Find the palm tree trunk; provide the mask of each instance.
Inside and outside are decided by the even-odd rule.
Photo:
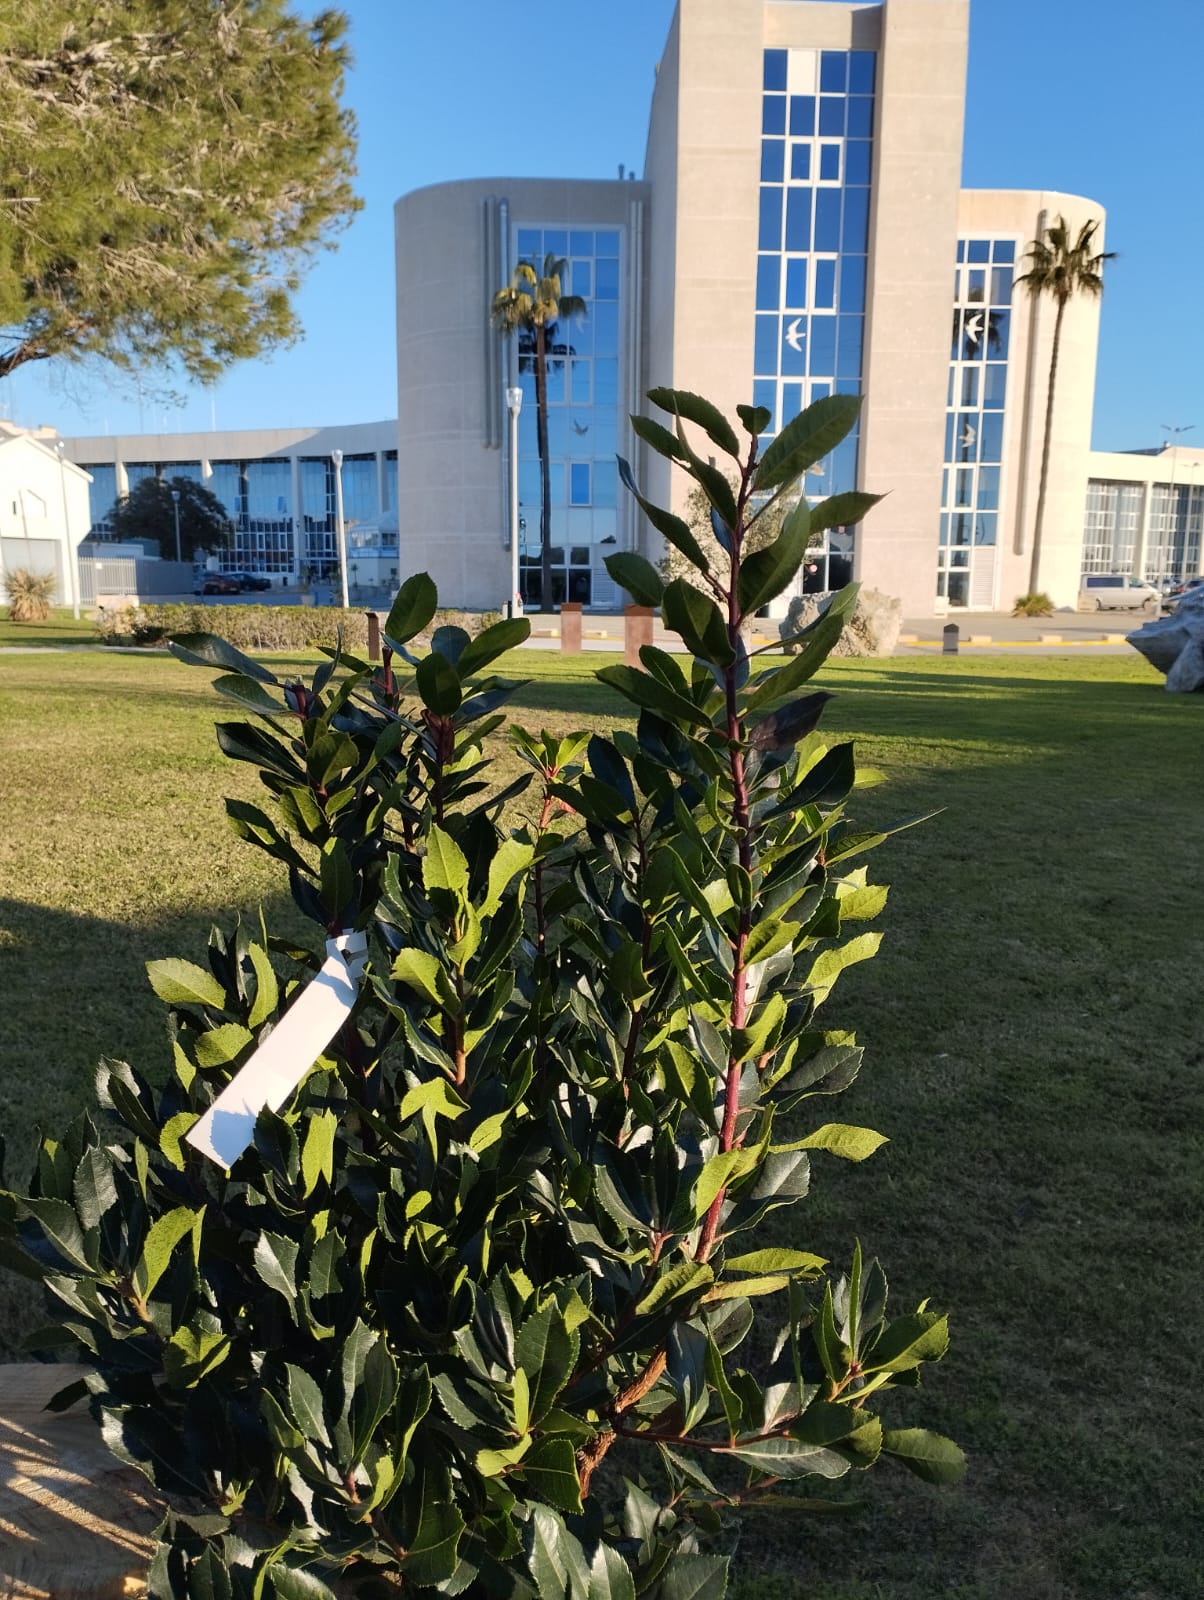
[[[1034,523],[1028,591],[1031,595],[1039,592],[1039,573],[1042,550],[1042,538],[1046,499],[1056,381],[1062,324],[1066,301],[1059,298],[1057,308],[1050,364],[1038,497]]]
[[[550,469],[548,439],[546,344],[544,324],[538,323],[536,327],[535,365],[538,451],[541,470],[541,511],[540,518],[541,540],[541,611],[548,612],[554,609],[551,551],[551,518]]]

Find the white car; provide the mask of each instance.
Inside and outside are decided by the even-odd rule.
[[[1136,577],[1118,574],[1090,574],[1082,579],[1078,607],[1083,610],[1160,608],[1162,598],[1158,590]]]

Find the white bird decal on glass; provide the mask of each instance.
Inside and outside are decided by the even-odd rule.
[[[796,352],[802,353],[802,339],[806,337],[805,331],[800,333],[800,318],[795,316],[787,327],[785,338],[789,346]]]

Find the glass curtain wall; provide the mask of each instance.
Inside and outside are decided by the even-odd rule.
[[[1198,575],[1201,569],[1202,527],[1204,523],[1204,487],[1185,484],[1155,484],[1152,488],[1145,577],[1149,581],[1158,583],[1165,579],[1179,581]]]
[[[753,399],[771,414],[762,447],[811,403],[834,393],[861,393],[876,60],[875,52],[791,49],[764,52]],[[803,576],[809,591],[841,586],[852,574],[853,531],[839,528],[828,535]],[[858,434],[856,430],[816,467],[805,488],[810,498],[819,498],[857,488]]]
[[[1002,470],[1015,240],[971,238],[958,243],[946,420],[937,594],[953,607],[990,606],[994,603],[994,581]]]
[[[548,454],[551,484],[551,551],[554,602],[592,602],[592,574],[597,547],[617,544],[618,515],[617,448],[620,388],[619,349],[622,308],[622,230],[611,228],[561,228],[520,225],[516,230],[517,260],[529,262],[539,271],[547,254],[566,261],[561,292],[578,296],[586,303],[586,314],[548,327]],[[524,603],[537,606],[541,597],[541,481],[537,426],[533,341],[518,336],[519,382],[523,391],[518,450],[520,587]]]
[[[1132,574],[1136,547],[1138,542],[1145,489],[1140,482],[1125,483],[1089,480],[1083,546],[1083,574]]]

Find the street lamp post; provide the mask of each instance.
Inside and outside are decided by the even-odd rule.
[[[176,556],[176,560],[179,564],[182,559],[180,529],[180,492],[178,488],[172,488],[170,492],[173,505]]]
[[[510,417],[510,518],[511,618],[519,615],[522,609],[520,586],[519,551],[519,542],[518,427],[523,395],[521,387],[513,386],[506,389],[506,401]]]
[[[1164,424],[1160,426],[1164,433],[1173,436],[1167,440],[1167,445],[1172,451],[1170,478],[1168,489],[1168,526],[1163,545],[1164,555],[1162,576],[1165,580],[1166,555],[1169,551],[1168,540],[1173,539],[1177,529],[1177,509],[1175,503],[1175,490],[1176,458],[1174,453],[1178,443],[1179,436],[1185,432],[1193,430],[1194,425],[1173,426]],[[1189,574],[1185,572],[1179,572],[1178,578],[1181,583]],[[1185,525],[1184,556],[1186,558],[1186,527]]]
[[[341,586],[341,605],[346,610],[349,606],[342,480],[341,472],[344,455],[340,448],[331,451],[331,460],[334,468],[336,501],[336,534]]]

